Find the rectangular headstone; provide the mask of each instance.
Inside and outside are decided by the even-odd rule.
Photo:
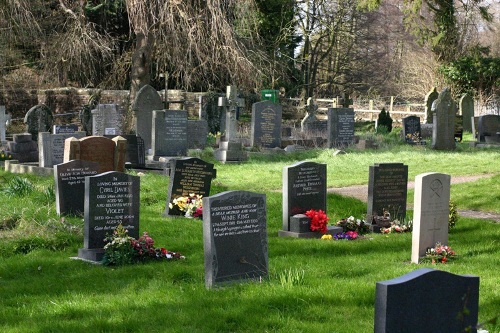
[[[368,203],[367,215],[367,219],[370,223],[375,216],[384,216],[384,209],[389,213],[392,219],[397,219],[401,220],[405,218],[406,214],[407,191],[408,175],[408,166],[401,163],[381,163],[369,167]]]
[[[354,114],[354,109],[350,108],[328,108],[328,148],[341,147],[346,146],[354,142],[354,125],[355,121]]]
[[[187,127],[188,149],[201,149],[205,148],[209,131],[208,126],[208,122],[203,119],[199,120],[188,120]]]
[[[210,195],[210,189],[214,171],[214,165],[206,162],[198,158],[185,158],[181,159],[177,159],[172,162],[172,169],[170,175],[169,187],[165,211],[163,215],[183,215],[183,213],[175,209],[169,210],[169,204],[175,199],[179,197],[185,197],[194,194],[205,197]]]
[[[282,111],[282,106],[270,101],[263,101],[252,104],[251,138],[251,146],[266,148],[270,148],[281,147],[281,133]]]
[[[125,111],[116,104],[99,104],[95,110],[92,110],[92,133],[94,136],[113,135],[119,135],[124,133],[123,125],[125,116]],[[114,129],[112,134],[110,133],[111,129]]]
[[[416,116],[409,116],[402,119],[403,129],[403,136],[405,140],[405,141],[410,143],[415,141],[415,139],[419,140],[422,136],[422,132],[421,127],[420,118]]]
[[[414,213],[412,239],[412,247],[411,262],[418,263],[420,258],[424,256],[427,249],[434,247],[438,241],[443,245],[448,245],[449,201],[450,203],[450,186],[451,176],[446,174],[436,173],[424,173],[416,176],[415,181],[414,208]]]
[[[5,111],[5,107],[4,105],[0,105],[0,141],[2,142],[6,141],[6,126],[7,116]]]
[[[145,167],[145,155],[144,140],[140,137],[132,134],[130,135],[121,135],[121,137],[126,140],[126,149],[125,162],[130,164],[131,168],[138,167]],[[104,136],[109,138],[113,138],[115,136]]]
[[[477,332],[476,326],[478,322],[479,298],[479,277],[468,275],[457,275],[447,272],[426,268],[422,268],[391,280],[377,282],[376,291],[374,333],[389,333],[400,332],[411,333],[434,332]]]
[[[187,111],[183,110],[168,110],[166,111],[153,111],[153,126],[152,149],[155,157],[168,156],[185,156],[187,153],[187,143],[188,139],[187,134]]]
[[[78,132],[78,126],[75,124],[70,124],[68,125],[53,125],[53,130],[52,134],[69,134],[73,133]]]
[[[84,211],[85,177],[87,176],[96,175],[98,172],[98,164],[95,162],[79,160],[75,160],[68,162],[54,165],[55,193],[56,195],[56,210],[59,215],[65,215],[69,214],[74,215],[83,215]]]
[[[128,235],[137,239],[139,235],[140,182],[140,177],[119,172],[111,171],[85,178],[84,230],[84,248],[78,250],[78,257],[84,259],[95,261],[101,261],[104,253],[105,237],[110,234],[121,224],[124,228],[128,230]]]
[[[485,142],[485,136],[494,136],[500,133],[500,115],[488,114],[490,115],[484,115],[479,117],[478,120],[477,129],[480,142]]]
[[[311,209],[327,211],[327,182],[326,164],[321,164],[313,162],[299,162],[283,168],[283,208],[282,215],[283,231],[290,231],[289,218],[294,215],[302,214]]]
[[[44,167],[51,168],[56,164],[63,163],[64,157],[64,151],[65,141],[67,138],[74,137],[78,139],[85,137],[85,132],[79,132],[60,134],[52,134],[48,132],[38,132],[39,167]]]
[[[203,222],[205,282],[207,289],[228,283],[249,280],[257,280],[268,277],[268,247],[267,232],[266,199],[265,194],[260,194],[244,191],[229,191],[203,198]]]

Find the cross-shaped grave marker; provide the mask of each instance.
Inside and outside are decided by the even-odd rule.
[[[238,108],[244,107],[245,103],[244,99],[237,97],[237,86],[227,86],[226,97],[219,97],[219,106],[224,107],[226,122],[224,131],[226,140],[232,142],[237,141],[237,118]]]

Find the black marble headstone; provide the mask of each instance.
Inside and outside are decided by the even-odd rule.
[[[422,268],[391,280],[377,282],[376,289],[374,333],[387,333],[400,332],[411,333],[434,332],[477,332],[476,326],[478,321],[479,287],[479,277],[468,275],[457,275],[447,272],[426,268]]]
[[[283,227],[283,231],[290,231],[289,218],[294,215],[302,214],[311,209],[326,211],[327,183],[326,164],[321,164],[313,162],[299,162],[289,166],[284,167],[283,172],[283,213],[282,217]]]
[[[184,158],[172,160],[171,169],[170,175],[169,188],[164,216],[169,215],[182,215],[183,213],[175,209],[170,209],[169,204],[176,198],[193,194],[205,197],[210,195],[211,182],[214,174],[214,165],[197,158]]]
[[[406,215],[407,190],[408,176],[408,166],[401,163],[381,163],[369,167],[368,203],[367,218],[370,223],[374,216],[383,216],[384,209],[390,213],[392,219],[403,219]]]
[[[354,109],[350,108],[328,108],[328,148],[343,147],[353,143],[354,141],[354,126],[355,120],[354,113]]]
[[[83,215],[84,211],[85,179],[86,176],[96,175],[98,173],[99,165],[97,162],[86,161],[82,160],[73,160],[68,162],[55,165],[54,168],[55,190],[56,196],[56,210],[59,215],[71,214],[76,215]]]
[[[477,127],[479,139],[480,142],[485,142],[485,136],[494,136],[500,133],[500,115],[488,114],[490,115],[483,115],[478,118],[478,125]]]
[[[249,280],[256,280],[268,277],[268,248],[267,233],[266,200],[265,194],[260,194],[244,191],[228,191],[211,196],[203,198],[203,219],[205,282],[207,288],[238,281]]]
[[[273,148],[281,146],[281,133],[282,111],[282,106],[270,101],[263,101],[252,104],[252,111],[251,134],[251,146],[266,148]]]
[[[84,248],[78,250],[78,257],[84,259],[95,261],[101,261],[104,254],[103,248],[105,244],[104,240],[106,236],[111,234],[120,224],[128,231],[128,235],[134,238],[139,238],[140,181],[140,177],[114,171],[110,171],[94,176],[85,177],[84,231]]]
[[[410,143],[416,141],[416,139],[420,139],[422,137],[422,133],[420,121],[420,118],[416,116],[409,116],[402,119],[403,129],[403,136],[405,140],[405,141]]]

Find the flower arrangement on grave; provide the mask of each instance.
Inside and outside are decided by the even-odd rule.
[[[406,223],[407,224],[402,223],[398,220],[395,220],[391,222],[391,226],[386,228],[382,228],[381,227],[380,232],[384,234],[397,233],[401,233],[410,232],[412,231],[412,227],[413,221],[411,220]]]
[[[0,153],[0,161],[3,161],[12,159],[12,157],[9,153],[8,155],[4,150],[1,150]]]
[[[349,217],[345,219],[342,219],[336,222],[336,226],[342,227],[344,232],[353,231],[357,232],[359,234],[364,234],[369,232],[369,226],[365,221],[361,219],[357,219],[352,216]]]
[[[128,235],[128,231],[120,224],[114,231],[112,235],[107,236],[104,240],[106,244],[104,247],[105,253],[103,259],[103,265],[121,265],[132,264],[152,260],[158,260],[162,259],[167,260],[178,259],[182,259],[186,258],[179,253],[169,251],[164,248],[154,248],[154,241],[147,232],[144,232],[143,236],[136,240],[136,239]]]
[[[202,196],[192,193],[187,196],[178,197],[173,199],[173,201],[169,204],[169,208],[181,212],[185,217],[192,218],[202,218]]]
[[[353,240],[358,239],[359,235],[356,231],[346,231],[348,232],[344,232],[336,234],[333,236],[329,234],[326,234],[321,237],[322,240]]]
[[[446,245],[442,245],[442,244],[438,242],[433,248],[428,248],[426,251],[425,256],[422,261],[429,261],[434,264],[439,263],[444,263],[448,262],[448,261],[456,258],[456,252]]]
[[[323,234],[327,232],[327,226],[329,219],[324,211],[320,209],[316,210],[312,209],[305,212],[305,215],[309,217],[311,221],[310,224],[310,230],[313,231],[318,231]]]
[[[420,133],[418,132],[413,132],[415,133],[410,133],[406,134],[406,142],[409,143],[419,144],[421,141]]]

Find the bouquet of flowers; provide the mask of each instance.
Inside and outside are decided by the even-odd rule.
[[[174,198],[172,202],[169,204],[169,208],[176,210],[183,213],[185,217],[192,218],[202,217],[202,195],[197,195],[194,193],[192,193],[185,197],[180,197]]]
[[[310,228],[311,231],[318,231],[322,233],[326,233],[327,231],[327,226],[329,218],[326,216],[325,212],[321,209],[317,211],[313,209],[306,211],[305,214],[307,216],[311,219]]]
[[[438,263],[445,263],[450,260],[455,258],[456,256],[456,252],[451,249],[451,247],[442,244],[438,242],[433,248],[428,248],[424,257],[425,261],[431,261],[433,264]]]
[[[335,240],[343,240],[341,239],[348,240],[354,240],[358,238],[358,233],[355,231],[346,231],[348,232],[344,232],[337,234],[334,236]]]
[[[398,221],[399,220],[393,220],[395,221],[391,222],[391,226],[387,228],[382,228],[380,229],[381,233],[385,234],[394,233],[400,233],[411,232],[412,230],[412,221],[410,220],[407,224],[403,224]]]
[[[344,232],[352,231],[356,231],[357,233],[362,234],[369,232],[369,227],[364,220],[354,218],[353,216],[348,217],[348,218],[337,221],[336,225],[342,227]]]

